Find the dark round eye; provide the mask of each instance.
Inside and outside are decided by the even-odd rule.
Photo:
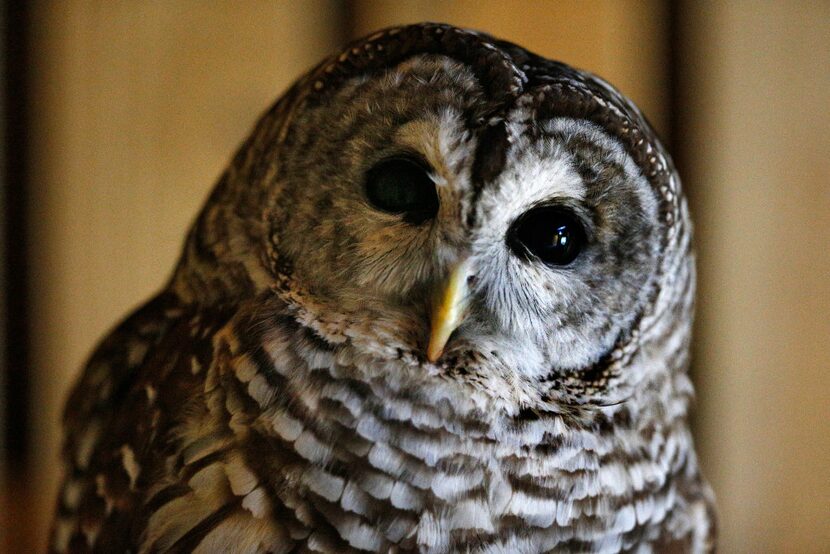
[[[519,255],[526,258],[534,257],[551,266],[563,266],[572,262],[579,254],[585,243],[586,237],[584,228],[577,216],[566,208],[555,206],[546,206],[532,209],[520,216],[514,223],[508,233],[508,244]]]
[[[433,218],[437,214],[439,203],[435,184],[429,176],[427,168],[416,160],[403,157],[397,157],[381,161],[367,172],[366,191],[369,202],[378,209],[395,214],[402,214],[407,222],[418,224]]]

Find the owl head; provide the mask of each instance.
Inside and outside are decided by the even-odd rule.
[[[689,330],[675,336],[665,331],[672,321],[690,318],[693,273],[687,211],[670,158],[637,108],[602,79],[481,34],[436,23],[388,29],[355,43],[305,76],[263,117],[214,192],[192,232],[174,282],[181,294],[195,301],[223,303],[251,300],[286,311],[312,336],[373,371],[418,382],[434,378],[499,398],[510,410],[619,402],[655,373],[683,369],[653,362],[672,340],[682,366]]]

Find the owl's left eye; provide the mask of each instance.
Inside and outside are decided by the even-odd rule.
[[[438,211],[439,202],[434,182],[430,177],[426,166],[418,161],[407,157],[396,157],[383,160],[369,170],[366,180],[366,192],[369,202],[378,209],[391,213],[403,215],[404,221],[415,224],[419,224],[435,217]]]

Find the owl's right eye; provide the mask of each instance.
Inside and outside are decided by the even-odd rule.
[[[366,192],[369,202],[375,207],[386,212],[403,215],[404,221],[415,224],[419,224],[435,217],[438,211],[439,203],[434,181],[429,176],[428,168],[418,161],[407,157],[396,157],[383,160],[369,170],[366,181]]]
[[[576,259],[586,242],[586,232],[577,215],[570,210],[557,206],[542,206],[526,212],[515,221],[508,233],[508,243],[517,254],[524,258],[533,257],[550,266],[566,266]]]

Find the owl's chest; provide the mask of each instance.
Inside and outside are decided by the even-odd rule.
[[[471,421],[437,422],[424,406],[374,405],[352,388],[329,383],[316,388],[320,395],[312,405],[298,397],[256,419],[253,426],[269,436],[256,449],[246,452],[246,459],[259,458],[258,479],[268,485],[270,503],[293,515],[294,536],[303,541],[330,541],[334,552],[346,546],[384,552],[393,545],[437,552],[468,549],[470,545],[489,546],[523,552],[543,551],[562,545],[608,540],[620,544],[639,528],[663,521],[670,500],[656,497],[661,468],[643,466],[633,478],[614,457],[615,439],[597,437],[582,431],[528,430],[533,435],[500,442],[489,436],[491,431]],[[631,499],[634,493],[641,495],[639,514]],[[268,448],[273,448],[274,458],[264,461]]]
[[[227,457],[213,477],[227,481],[225,496],[236,499],[240,507],[238,523],[251,529],[272,528],[289,545],[304,545],[323,552],[341,552],[352,549],[386,552],[394,547],[433,552],[463,551],[489,547],[514,552],[538,552],[606,541],[612,552],[633,541],[645,526],[658,527],[667,511],[668,501],[642,493],[637,509],[616,468],[604,471],[598,467],[600,456],[583,447],[559,447],[556,452],[544,448],[511,450],[510,446],[489,441],[464,439],[445,431],[411,428],[401,422],[352,421],[342,413],[336,426],[330,420],[325,443],[321,428],[293,423],[285,412],[273,420],[277,435],[252,447],[240,444],[238,453]]]
[[[199,532],[218,541],[212,547],[228,550],[228,537],[239,536],[256,543],[256,549],[280,551],[304,546],[321,552],[342,552],[351,549],[382,551],[398,548],[440,552],[489,547],[514,552],[538,552],[567,545],[575,548],[603,541],[618,549],[635,542],[645,528],[660,526],[673,502],[671,484],[665,479],[678,445],[667,450],[664,439],[651,445],[632,444],[630,452],[620,450],[619,437],[572,428],[553,418],[500,436],[479,419],[460,416],[448,418],[444,409],[400,395],[381,396],[373,386],[358,381],[345,372],[275,364],[266,358],[230,352],[231,357],[211,366],[203,409],[193,415],[181,435],[184,464],[171,479],[187,486],[186,495],[166,504],[149,518],[146,534],[157,544],[189,527],[194,512],[216,526]]]

